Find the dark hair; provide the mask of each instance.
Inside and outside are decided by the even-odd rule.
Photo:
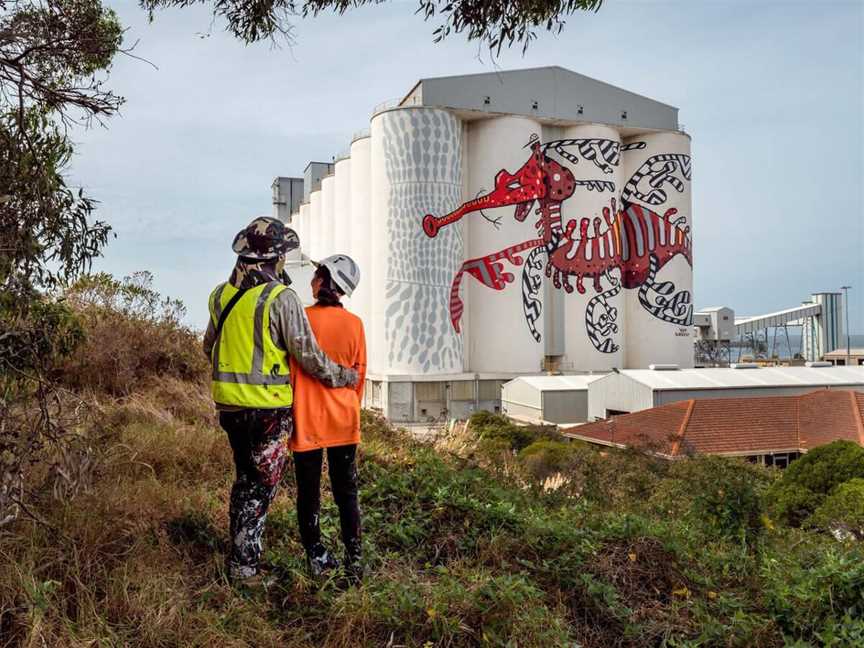
[[[341,306],[340,299],[344,294],[338,287],[333,284],[329,270],[323,266],[317,266],[315,273],[315,277],[321,280],[321,285],[319,288],[317,299],[317,304],[324,306]]]

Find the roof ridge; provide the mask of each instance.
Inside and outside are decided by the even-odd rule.
[[[696,399],[690,399],[687,410],[678,431],[677,439],[674,441],[670,450],[670,456],[674,456],[678,453],[681,443],[681,442],[686,434],[686,429],[695,406]]]
[[[856,422],[857,431],[860,445],[864,446],[864,421],[862,421],[862,416],[858,405],[858,401],[855,390],[849,390],[850,399],[852,404],[853,416]]]

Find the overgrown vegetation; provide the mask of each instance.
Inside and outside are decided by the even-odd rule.
[[[297,531],[292,470],[288,470],[268,521],[266,561],[278,581],[268,590],[249,593],[230,588],[223,571],[229,489],[233,476],[229,446],[216,424],[203,369],[194,362],[198,341],[172,317],[178,305],[158,299],[142,277],[121,282],[99,275],[80,282],[67,299],[83,338],[59,375],[87,405],[92,415],[74,431],[91,450],[78,491],[56,498],[56,480],[35,480],[26,514],[0,531],[0,645],[299,646],[859,646],[864,638],[864,549],[852,536],[838,541],[820,522],[797,529],[772,516],[770,495],[784,482],[774,470],[710,456],[667,462],[638,451],[603,450],[563,439],[550,429],[517,426],[500,417],[485,413],[431,445],[419,442],[364,412],[360,467],[367,578],[359,589],[340,590],[335,583],[315,584],[307,578]],[[852,511],[845,503],[860,496],[861,479],[852,479],[826,497],[816,511]],[[96,343],[110,333],[139,338],[117,362],[117,377],[110,376],[112,356]],[[326,495],[321,527],[328,543],[338,543],[338,513]],[[189,352],[189,364],[164,365],[153,348],[177,357]],[[87,370],[91,353],[100,371]],[[821,461],[839,456],[824,450]]]

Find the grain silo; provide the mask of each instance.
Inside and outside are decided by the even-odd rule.
[[[477,408],[495,409],[500,403],[500,383],[516,376],[551,370],[567,373],[601,372],[659,364],[692,365],[692,236],[690,138],[678,127],[678,109],[559,67],[550,67],[420,80],[401,101],[374,110],[370,120],[371,133],[354,136],[349,153],[332,168],[315,167],[322,190],[304,186],[308,205],[301,219],[303,255],[314,258],[345,250],[361,265],[362,281],[349,307],[362,317],[366,329],[370,369],[365,402],[395,420],[416,421],[461,416]]]

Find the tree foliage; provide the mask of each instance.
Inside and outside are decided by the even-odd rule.
[[[469,41],[476,41],[498,54],[502,48],[520,44],[524,51],[536,37],[538,28],[557,33],[563,29],[566,17],[580,11],[598,10],[603,0],[418,0],[417,13],[426,20],[439,22],[433,33],[433,40],[438,43],[452,34],[464,34]],[[352,9],[367,5],[385,4],[385,0],[140,0],[141,6],[149,11],[152,20],[156,10],[172,7],[186,7],[199,4],[212,5],[213,15],[227,21],[227,30],[236,37],[247,43],[277,37],[290,38],[293,27],[292,20],[301,17],[315,16],[330,11],[342,15]]]
[[[864,478],[864,448],[850,441],[839,440],[834,442],[815,448],[793,463],[784,471],[782,479],[775,483],[769,492],[769,501],[773,514],[780,520],[795,527],[803,524],[837,487],[851,479]]]
[[[76,124],[89,125],[94,118],[101,121],[116,112],[123,100],[104,87],[104,77],[122,42],[122,30],[114,12],[97,0],[0,0],[0,524],[14,518],[24,502],[27,467],[47,461],[74,482],[75,469],[65,461],[75,455],[65,445],[81,407],[67,402],[71,397],[51,381],[52,367],[81,341],[80,330],[70,309],[50,297],[54,290],[87,268],[108,240],[109,226],[92,218],[95,202],[81,191],[69,186],[64,175],[73,152],[67,130]],[[47,457],[63,457],[63,467]]]

